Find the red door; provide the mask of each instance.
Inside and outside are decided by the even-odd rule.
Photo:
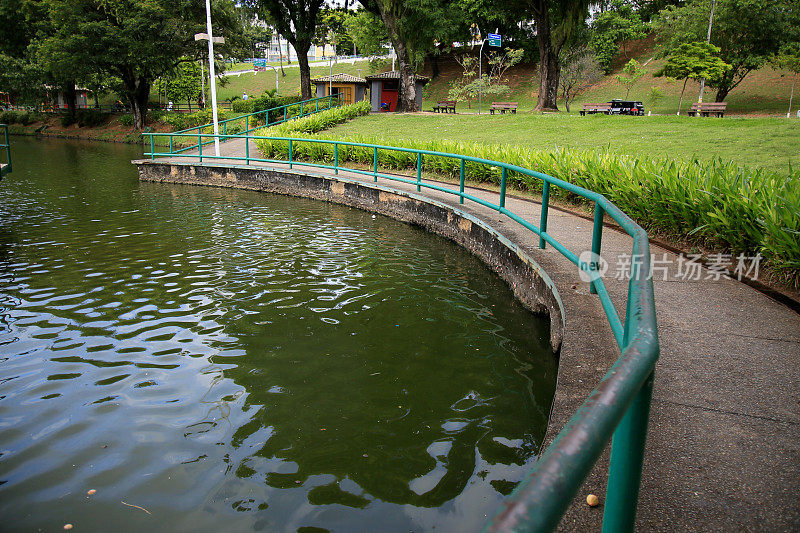
[[[384,81],[382,89],[381,102],[389,105],[389,111],[394,112],[396,109],[398,97],[398,81]]]

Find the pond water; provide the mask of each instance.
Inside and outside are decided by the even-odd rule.
[[[248,191],[139,182],[130,160],[141,156],[139,147],[13,137],[14,172],[0,183],[0,511],[4,531],[56,530],[71,522],[77,531],[251,531],[365,531],[478,531],[535,459],[544,435],[555,386],[556,362],[549,347],[548,320],[533,315],[514,300],[508,287],[467,251],[415,227],[348,207]]]

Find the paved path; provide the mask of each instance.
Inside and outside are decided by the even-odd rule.
[[[666,250],[652,247],[657,259],[671,262],[664,281],[659,273],[654,282],[662,357],[658,363],[637,523],[639,531],[800,531],[800,315],[745,285],[731,279],[717,278],[703,267],[699,280],[676,278],[679,257]],[[579,278],[574,266],[551,248],[539,250],[536,236],[495,212],[468,202],[460,208],[488,222],[521,247],[548,272],[558,288],[566,309],[565,337],[560,356],[559,383],[552,416],[553,427],[559,430],[619,354],[598,299]],[[607,451],[562,521],[561,530],[599,530],[602,510],[587,507],[582,501],[589,492],[598,494],[603,502],[607,467]],[[549,233],[577,253],[590,248],[592,222],[571,213],[551,209],[548,224]],[[613,279],[618,257],[623,260],[631,251],[631,238],[607,227],[603,236],[603,256],[612,265],[605,278],[612,300],[624,316],[627,282]],[[538,224],[539,204],[513,197],[506,202],[509,209]],[[222,155],[244,155],[243,140],[222,144]],[[424,188],[422,193],[457,207],[457,198]],[[415,187],[380,179],[378,184],[415,193]],[[496,193],[470,188],[469,193],[498,202]],[[342,177],[371,181],[371,178],[339,172]],[[296,166],[301,171],[327,173]],[[241,161],[219,161],[238,165]]]

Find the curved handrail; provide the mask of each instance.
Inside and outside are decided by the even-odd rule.
[[[634,523],[652,389],[653,372],[659,353],[653,286],[650,276],[650,251],[647,233],[626,214],[601,194],[539,172],[503,162],[450,153],[335,140],[247,135],[218,135],[219,139],[240,138],[245,140],[246,156],[188,154],[190,157],[251,162],[288,164],[290,170],[296,166],[332,169],[336,175],[340,170],[414,185],[458,196],[461,204],[467,199],[504,214],[539,236],[539,247],[544,248],[548,242],[573,264],[590,275],[590,291],[598,295],[620,351],[621,355],[518,486],[504,502],[501,509],[488,527],[489,531],[546,531],[554,529],[613,434],[610,470],[603,525],[604,531],[632,531]],[[590,262],[585,261],[547,232],[550,186],[556,186],[593,202],[595,211]],[[631,268],[624,323],[622,321],[597,270],[601,251],[603,220],[606,213],[633,239]],[[507,178],[509,170],[542,180],[542,209],[538,226],[505,208]],[[465,162],[501,168],[500,201],[496,204],[465,192]],[[422,181],[421,173],[424,156],[449,158],[460,161],[459,190]],[[378,152],[383,150],[417,154],[416,179],[378,172]],[[333,165],[296,161],[293,156],[295,143],[315,143],[333,146]],[[339,146],[364,148],[373,150],[372,171],[339,166]],[[249,155],[250,140],[261,140],[289,142],[289,160],[257,158]],[[171,137],[185,134],[149,133],[151,148],[144,156],[171,156],[175,153],[157,153],[154,149],[154,137]],[[201,138],[215,135],[200,133]]]

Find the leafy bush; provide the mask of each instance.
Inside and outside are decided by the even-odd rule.
[[[236,113],[253,113],[253,102],[249,100],[245,100],[237,99],[232,102],[232,111]]]
[[[59,120],[62,127],[67,127],[75,123],[76,119],[71,115],[68,113],[63,113],[59,115]]]
[[[134,121],[133,118],[132,114],[124,114],[119,117],[119,123],[124,126],[133,126]]]
[[[0,112],[0,124],[13,124],[17,122],[17,113],[9,110],[10,111],[4,111]]]
[[[299,133],[308,134],[319,132],[335,125],[351,120],[356,117],[370,113],[371,105],[369,101],[363,101],[358,103],[334,108],[320,112],[258,131],[256,135],[286,137]],[[260,140],[255,142],[269,143],[269,140]],[[297,108],[296,112],[299,113],[299,105],[290,107]]]
[[[81,127],[96,127],[106,122],[107,116],[98,110],[79,110],[76,114],[76,120],[80,128]]]
[[[546,151],[506,145],[491,145],[440,140],[400,140],[352,135],[344,139],[338,136],[313,134],[338,122],[332,117],[350,115],[357,104],[324,112],[260,131],[262,135],[333,140],[444,152],[500,161],[547,174],[603,194],[645,228],[691,236],[702,244],[735,254],[753,255],[759,253],[796,285],[800,282],[800,172],[791,172],[788,176],[760,169],[751,169],[717,159],[708,162],[639,158],[602,151],[562,150]],[[292,156],[294,160],[333,161],[334,145],[294,142]],[[386,170],[416,170],[416,154],[379,149],[378,166]],[[460,161],[454,158],[422,156],[422,170],[457,178],[460,172]],[[467,162],[465,168],[468,179],[480,182],[500,183],[501,169],[496,166]],[[339,162],[372,165],[374,149],[339,145]],[[260,139],[255,142],[265,158],[289,160],[289,142]],[[541,191],[541,181],[510,170],[507,182],[523,190]],[[580,198],[554,186],[549,193],[574,202]]]

